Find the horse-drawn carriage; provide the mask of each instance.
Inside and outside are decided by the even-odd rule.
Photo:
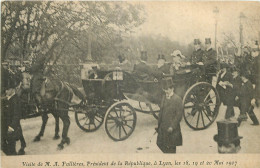
[[[96,66],[92,66],[90,65],[84,65],[81,72],[82,82],[86,96],[86,101],[82,101],[80,106],[74,107],[77,125],[83,130],[87,132],[96,131],[105,121],[105,130],[109,137],[116,141],[126,140],[133,132],[135,128],[137,119],[136,112],[151,114],[158,119],[160,95],[162,91],[160,79],[142,81],[136,79],[133,74],[124,71],[119,68],[115,68],[114,70],[98,70]],[[215,87],[208,83],[203,81],[203,79],[200,68],[190,66],[169,77],[172,77],[176,94],[183,98],[184,112],[184,117],[185,121],[189,127],[195,130],[200,130],[205,129],[211,125],[215,120],[218,114],[220,103],[219,97]]]

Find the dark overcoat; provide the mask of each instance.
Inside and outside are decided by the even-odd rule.
[[[182,145],[182,137],[180,125],[180,122],[182,118],[183,112],[183,107],[181,98],[178,95],[174,94],[170,99],[166,99],[164,95],[161,105],[161,110],[159,115],[158,124],[158,130],[157,143],[158,147],[164,147],[171,148]],[[167,131],[169,127],[173,127],[173,131],[170,133]]]
[[[191,64],[195,64],[199,62],[202,62],[203,61],[202,57],[203,59],[204,51],[201,49],[200,49],[193,51],[193,52],[191,56],[191,61],[190,59]]]
[[[236,78],[232,78],[231,81],[232,86],[233,84],[232,92],[230,96],[232,97],[231,99],[233,100],[234,104],[234,106],[239,106],[239,102],[237,101],[235,101],[235,97],[239,97],[240,95],[240,90],[242,85],[242,81],[240,77],[238,75]]]
[[[4,136],[9,139],[11,138],[12,140],[13,138],[16,140],[19,138],[22,133],[20,122],[21,116],[21,104],[19,98],[20,97],[16,94],[8,100],[7,105],[9,107],[5,107],[4,112],[3,110],[4,114],[3,119],[4,119],[2,125],[4,132]],[[14,129],[14,132],[10,133],[12,134],[7,134],[8,126],[9,126]]]
[[[231,86],[226,86],[226,88],[224,88],[218,83],[227,81],[231,83],[232,78],[232,74],[230,72],[226,72],[224,75],[224,72],[221,72],[218,79],[216,88],[219,94],[221,102],[223,102],[224,105],[230,105],[232,106],[234,104],[233,89]]]
[[[248,82],[242,83],[239,94],[239,100],[241,111],[246,112],[248,111],[250,106],[251,106],[251,100],[253,99],[254,93],[253,86],[250,80],[246,81]]]
[[[216,73],[217,63],[217,55],[216,51],[211,48],[211,49],[204,51],[204,54],[202,58],[206,73]]]

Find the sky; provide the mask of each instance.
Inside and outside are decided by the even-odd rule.
[[[211,38],[213,42],[215,38],[215,15],[212,10],[216,7],[219,9],[217,29],[217,38],[220,43],[223,39],[223,32],[227,33],[232,32],[236,37],[238,41],[239,37],[239,16],[242,11],[247,18],[244,21],[244,37],[247,38],[257,37],[259,38],[257,30],[260,31],[260,27],[258,28],[252,28],[246,25],[249,19],[258,15],[258,19],[260,19],[260,2],[194,2],[190,1],[188,2],[160,1],[162,2],[155,1],[149,2],[134,2],[140,4],[144,6],[146,13],[146,22],[136,30],[137,35],[149,35],[160,34],[168,37],[172,40],[178,41],[183,44],[187,44],[193,41],[194,38],[200,38],[201,41],[204,42],[205,38]]]

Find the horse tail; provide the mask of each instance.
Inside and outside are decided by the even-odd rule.
[[[84,101],[86,100],[86,96],[75,86],[71,84],[69,85],[73,91],[74,94],[79,98]]]

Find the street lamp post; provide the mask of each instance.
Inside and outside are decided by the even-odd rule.
[[[240,12],[239,20],[240,22],[240,43],[241,55],[242,57],[243,51],[242,53],[244,43],[243,36],[243,26],[242,22],[245,17],[246,16],[242,13],[244,12]]]
[[[216,6],[213,11],[213,12],[215,15],[215,49],[217,54],[216,58],[217,56],[217,68],[219,71],[220,68],[218,55],[217,42],[217,30],[218,18],[219,10]]]

